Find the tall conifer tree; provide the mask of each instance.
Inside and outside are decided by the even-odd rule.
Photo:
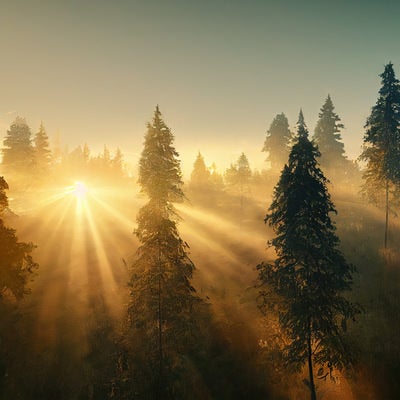
[[[47,177],[50,170],[51,158],[51,152],[49,148],[49,139],[42,121],[39,128],[39,131],[35,134],[34,139],[34,144],[35,164],[37,172],[40,178]]]
[[[328,96],[320,111],[314,134],[314,140],[321,154],[321,165],[325,171],[325,169],[336,172],[343,172],[347,160],[345,157],[344,145],[339,131],[344,128],[338,115],[334,111],[334,106],[330,96]]]
[[[328,368],[328,374],[333,367],[341,369],[351,361],[351,353],[342,339],[342,332],[348,319],[353,317],[359,310],[358,306],[353,305],[344,296],[344,292],[351,290],[353,267],[348,264],[338,248],[339,242],[330,214],[336,212],[327,189],[327,180],[318,166],[316,159],[320,154],[317,148],[309,139],[302,112],[299,114],[297,138],[290,153],[288,163],[284,168],[274,192],[273,201],[264,220],[272,227],[276,235],[271,242],[275,249],[277,256],[275,262],[258,264],[259,278],[266,288],[262,292],[265,308],[270,305],[272,294],[277,294],[279,298],[279,320],[287,342],[284,352],[286,362],[300,368],[307,364],[309,378],[307,382],[311,395],[311,400],[316,400],[314,376],[315,365]]]
[[[390,201],[396,194],[399,189],[400,179],[400,85],[395,76],[392,62],[385,66],[384,72],[379,76],[382,78],[379,93],[379,97],[368,118],[365,126],[366,130],[364,136],[364,148],[360,158],[366,162],[366,168],[363,176],[364,182],[363,191],[372,203],[380,203],[381,199],[379,195],[383,193],[386,213],[385,224],[384,247],[387,248],[388,238],[388,225],[389,219]]]
[[[172,203],[183,200],[182,179],[178,154],[173,145],[173,135],[164,122],[157,105],[152,123],[148,124],[142,153],[139,164],[139,184],[150,201],[140,209],[137,219],[137,228],[135,232],[140,244],[132,269],[131,282],[131,301],[129,309],[130,320],[138,336],[143,338],[144,360],[150,374],[150,389],[156,390],[154,398],[173,398],[173,381],[172,376],[177,374],[177,367],[183,363],[183,358],[194,345],[193,315],[195,306],[200,302],[191,283],[194,266],[188,255],[188,245],[180,237],[177,227],[177,214]]]
[[[291,133],[289,129],[289,124],[287,118],[284,113],[281,113],[276,115],[269,128],[264,144],[262,151],[268,153],[266,161],[269,161],[274,172],[280,172],[286,162],[290,149]]]
[[[31,243],[19,242],[15,230],[5,226],[3,219],[3,212],[8,205],[8,199],[5,192],[8,188],[8,184],[1,175],[0,177],[0,309],[1,309],[3,298],[8,294],[13,295],[17,300],[21,299],[26,292],[26,284],[33,271],[37,266],[30,255],[35,246]]]
[[[11,125],[3,142],[4,146],[2,150],[3,156],[2,164],[4,172],[8,175],[16,176],[20,177],[31,173],[34,162],[34,150],[31,137],[31,131],[24,118],[17,117]]]

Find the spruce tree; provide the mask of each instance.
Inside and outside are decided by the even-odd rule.
[[[327,180],[319,167],[316,159],[320,154],[317,148],[309,139],[302,112],[300,112],[297,130],[297,137],[289,156],[288,164],[284,168],[274,192],[273,201],[264,220],[272,227],[276,235],[271,242],[275,249],[277,257],[274,262],[264,262],[258,265],[259,277],[266,289],[261,292],[264,307],[271,306],[271,298],[279,297],[279,320],[287,344],[283,352],[285,361],[300,370],[306,363],[309,377],[307,384],[310,390],[312,400],[316,399],[314,368],[320,366],[318,375],[322,375],[325,366],[330,374],[333,368],[343,369],[351,360],[351,352],[341,337],[348,319],[352,319],[359,310],[358,306],[349,302],[343,294],[351,289],[353,266],[347,263],[339,248],[339,240],[335,233],[335,226],[329,214],[336,212],[327,189]]]
[[[238,187],[241,194],[247,189],[248,190],[252,175],[252,173],[248,159],[246,155],[242,152],[237,161],[228,168],[225,174],[226,179],[228,184],[235,187]]]
[[[147,388],[149,398],[174,398],[174,387],[185,362],[185,358],[196,345],[196,331],[193,320],[196,313],[195,309],[201,302],[191,283],[194,266],[188,255],[188,245],[181,239],[177,227],[178,216],[172,203],[183,200],[182,179],[178,154],[173,145],[173,134],[164,122],[157,105],[152,123],[148,124],[142,153],[139,164],[139,183],[143,192],[150,199],[139,211],[135,233],[141,244],[131,270],[131,299],[129,309],[130,322],[138,338],[142,338],[141,348],[144,365],[139,368],[148,371],[146,378],[149,384]]]
[[[192,169],[190,184],[192,187],[203,188],[203,190],[207,190],[207,187],[210,183],[210,172],[207,168],[205,164],[204,159],[200,152],[199,152],[193,166],[193,171]]]
[[[41,179],[48,177],[48,173],[50,172],[51,162],[51,152],[49,148],[49,139],[44,127],[43,122],[40,123],[39,131],[35,134],[34,139],[34,146],[35,162],[36,172]]]
[[[344,144],[343,144],[340,132],[344,127],[339,116],[334,111],[334,106],[329,94],[320,111],[319,116],[314,133],[314,140],[317,145],[321,155],[320,163],[324,171],[326,170],[341,174],[345,173],[346,164],[347,160],[345,156]]]
[[[395,76],[392,62],[385,66],[384,72],[379,76],[382,78],[377,103],[373,106],[365,126],[366,130],[364,136],[364,147],[360,159],[366,162],[366,167],[363,176],[364,181],[363,192],[371,202],[378,204],[383,201],[385,205],[385,223],[384,246],[387,249],[388,237],[388,228],[390,205],[390,201],[397,197],[395,193],[399,191],[400,177],[400,85]]]
[[[10,127],[3,142],[4,146],[2,150],[3,156],[2,164],[3,166],[3,170],[7,175],[11,175],[14,177],[25,177],[30,174],[34,165],[34,150],[31,137],[31,131],[24,118],[17,117]]]
[[[8,199],[5,192],[8,188],[8,184],[1,175],[0,177],[0,307],[6,296],[11,295],[17,300],[21,299],[26,292],[26,285],[29,278],[37,266],[30,255],[35,246],[31,243],[19,242],[15,230],[5,226],[3,219],[3,212],[8,205]]]
[[[287,159],[290,148],[291,133],[289,129],[289,124],[287,118],[284,113],[277,114],[271,124],[266,137],[262,151],[268,153],[266,161],[269,161],[272,169],[276,172],[281,171],[281,170]]]

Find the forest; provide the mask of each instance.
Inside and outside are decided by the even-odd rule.
[[[388,63],[377,81],[377,101],[368,111],[361,153],[355,161],[347,158],[341,132],[344,126],[329,93],[322,103],[315,128],[311,129],[300,107],[297,123],[291,125],[283,111],[267,124],[264,143],[258,144],[266,167],[256,171],[244,151],[225,171],[219,169],[218,160],[207,161],[207,149],[200,149],[187,180],[183,178],[179,149],[174,146],[173,122],[156,105],[151,121],[143,121],[144,140],[138,165],[130,169],[120,148],[110,149],[106,145],[100,154],[94,154],[86,141],[71,151],[56,141],[52,145],[44,123],[33,129],[22,116],[16,117],[3,136],[0,169],[0,394],[1,400],[200,399],[355,400],[398,399],[400,395],[400,254],[398,248],[400,228],[397,216],[400,198],[400,86],[392,63]]]

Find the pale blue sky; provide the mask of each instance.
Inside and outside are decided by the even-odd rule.
[[[120,145],[129,162],[135,162],[141,149],[145,127],[157,103],[176,138],[176,148],[181,154],[184,168],[189,170],[199,149],[209,164],[214,161],[223,170],[244,151],[254,167],[261,168],[266,154],[260,152],[268,126],[277,113],[285,112],[292,127],[302,106],[309,129],[313,130],[320,107],[329,93],[346,128],[342,133],[348,155],[353,158],[359,155],[365,120],[376,100],[380,82],[378,75],[388,61],[392,61],[400,77],[400,4],[395,1],[176,1],[68,1],[2,0],[0,18],[0,49],[2,57],[0,72],[0,138],[4,137],[7,128],[16,115],[24,116],[34,132],[42,119],[50,137],[60,132],[62,141],[71,148],[86,141],[97,153],[105,143],[112,148]]]

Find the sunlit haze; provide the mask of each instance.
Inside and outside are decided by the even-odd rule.
[[[86,141],[94,152],[101,151],[104,144],[113,149],[119,146],[134,169],[140,152],[146,122],[150,120],[155,106],[159,104],[168,124],[176,136],[176,146],[181,155],[185,176],[189,174],[197,152],[202,152],[208,165],[214,162],[223,171],[244,150],[254,168],[263,169],[265,156],[260,150],[269,125],[276,113],[285,112],[292,127],[296,122],[298,110],[302,106],[310,131],[314,129],[319,110],[329,92],[346,128],[342,133],[348,156],[354,159],[359,155],[364,124],[379,88],[379,74],[387,62],[392,61],[396,70],[400,65],[400,54],[398,50],[398,20],[400,4],[394,1],[338,1],[334,3],[317,1],[228,1],[102,1],[90,2],[68,1],[18,1],[3,3],[0,19],[0,48],[4,61],[1,69],[0,126],[1,137],[17,114],[25,118],[34,132],[42,120],[52,141],[59,135],[61,143],[71,149]]]
[[[15,0],[2,2],[0,10],[0,262],[0,400],[109,400],[142,399],[240,400],[244,399],[379,400],[400,399],[400,248],[400,82],[400,1],[234,0]]]

